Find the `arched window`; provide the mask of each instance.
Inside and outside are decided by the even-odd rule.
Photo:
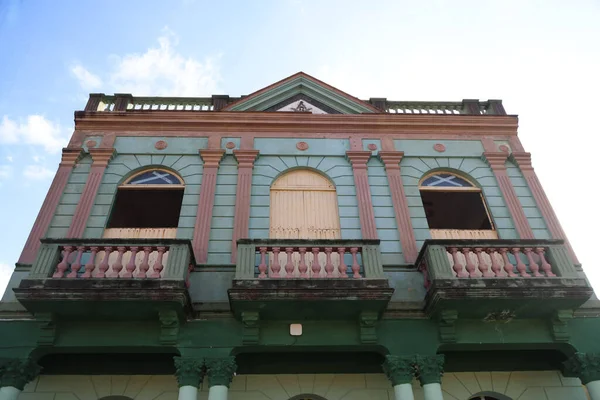
[[[509,397],[499,393],[484,391],[486,392],[481,392],[476,394],[469,398],[469,400],[513,400]]]
[[[300,394],[302,395],[298,395],[291,398],[288,400],[328,400],[323,397],[317,395],[311,394]]]
[[[439,239],[457,238],[462,239],[497,239],[498,237],[489,214],[480,188],[468,179],[452,173],[440,171],[426,175],[420,182],[420,192],[432,238]]]
[[[103,237],[112,238],[174,238],[176,234],[184,191],[184,183],[182,179],[172,172],[163,169],[156,168],[142,171],[130,177],[118,188],[106,229]]]

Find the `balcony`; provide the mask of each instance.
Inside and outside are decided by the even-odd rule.
[[[497,315],[524,317],[536,317],[550,314],[558,310],[577,308],[592,296],[593,290],[575,268],[562,241],[552,240],[429,240],[425,242],[416,263],[425,276],[425,285],[427,289],[425,309],[428,315],[434,315],[446,310],[456,310],[461,317],[492,318]]]
[[[14,289],[16,297],[27,310],[33,313],[49,313],[66,317],[107,316],[114,318],[147,318],[156,317],[158,311],[176,312],[180,317],[192,310],[188,290],[189,274],[195,263],[189,240],[162,239],[43,239],[38,255],[27,278],[22,280],[18,288]]]
[[[379,313],[386,307],[393,293],[383,272],[379,246],[379,240],[325,240],[277,239],[253,240],[243,239],[238,241],[238,254],[235,277],[229,295],[232,311],[238,316],[245,312],[260,312],[261,318],[287,319],[292,318],[347,318],[357,316],[364,312]]]

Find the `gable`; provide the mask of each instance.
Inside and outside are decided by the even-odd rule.
[[[341,91],[304,73],[300,72],[243,98],[225,107],[222,111],[274,111],[297,112],[307,112],[315,114],[352,114],[381,112],[369,104]]]

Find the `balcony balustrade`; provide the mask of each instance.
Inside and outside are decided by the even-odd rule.
[[[584,303],[594,292],[574,266],[562,241],[550,240],[429,240],[425,242],[417,261],[418,269],[424,273],[426,291],[426,311],[430,314],[434,314],[444,309],[460,309],[463,315],[482,316],[497,309],[510,311],[521,316],[532,316],[559,309],[567,309],[576,307]]]
[[[129,304],[136,314],[145,312],[154,313],[157,306],[175,309],[179,312],[184,312],[190,308],[188,289],[189,285],[189,275],[195,264],[189,240],[165,239],[43,239],[38,255],[28,275],[14,291],[18,300],[31,312],[49,312],[61,314],[77,314],[86,312],[84,305],[90,306],[87,312],[94,310],[119,315],[121,311],[126,312],[130,309],[124,305]]]

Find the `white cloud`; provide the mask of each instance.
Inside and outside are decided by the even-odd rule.
[[[61,148],[65,146],[68,141],[69,137],[59,124],[51,122],[41,115],[28,115],[25,120],[15,121],[4,115],[0,124],[0,143],[11,144],[25,144],[43,146],[46,151],[53,153],[59,152]]]
[[[76,64],[70,68],[72,73],[79,81],[81,87],[86,90],[92,90],[100,88],[102,85],[102,80],[96,75],[90,72],[80,64]]]
[[[11,156],[7,156],[6,158],[9,162],[13,162],[13,157]]]
[[[12,166],[8,165],[0,165],[0,181],[4,179],[7,179],[11,177],[13,172],[13,170]]]
[[[23,171],[23,175],[26,179],[33,180],[39,180],[52,179],[55,173],[51,170],[39,165],[27,165]]]
[[[115,66],[103,79],[94,75],[78,64],[81,75],[95,77],[98,81],[92,80],[93,84],[104,81],[108,82],[107,89],[117,93],[131,93],[135,96],[182,96],[186,97],[201,96],[207,96],[219,91],[220,72],[217,64],[219,56],[207,57],[202,61],[189,57],[185,57],[177,51],[178,41],[177,35],[165,27],[162,34],[158,39],[158,46],[148,48],[144,54],[136,53],[124,55],[112,55],[110,64]],[[85,90],[83,82],[90,83],[77,77]]]

